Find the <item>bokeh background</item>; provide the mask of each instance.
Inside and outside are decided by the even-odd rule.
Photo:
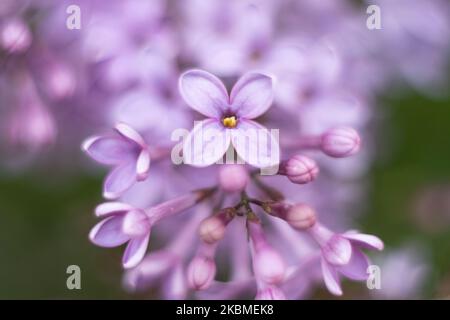
[[[404,278],[399,279],[398,275],[390,280],[404,283],[405,290],[410,289],[413,298],[450,298],[450,99],[448,93],[448,83],[444,83],[444,95],[429,95],[411,86],[393,87],[376,97],[375,119],[373,123],[375,135],[374,160],[369,172],[364,178],[368,186],[368,193],[362,205],[354,209],[361,211],[356,222],[365,232],[375,234],[384,240],[387,250],[381,255],[370,255],[388,271],[405,269]],[[8,164],[2,163],[0,170],[0,299],[34,298],[43,299],[139,298],[152,297],[151,293],[138,296],[128,294],[121,287],[120,249],[102,250],[90,244],[87,235],[95,220],[92,213],[94,206],[101,201],[101,185],[105,171],[86,169],[88,160],[80,151],[81,137],[77,137],[72,144],[63,148],[59,144],[65,139],[60,139],[24,165],[11,166],[11,155],[7,149],[2,149],[2,159],[8,158]],[[344,285],[344,299],[377,298],[376,293],[368,291],[363,284],[346,281]],[[66,267],[73,264],[79,265],[82,272],[82,290],[71,290],[66,289]],[[325,290],[318,288],[312,298],[333,298]],[[6,99],[0,98],[0,107],[5,107]],[[60,128],[59,134],[65,136],[64,128]],[[387,271],[382,276],[390,277]]]

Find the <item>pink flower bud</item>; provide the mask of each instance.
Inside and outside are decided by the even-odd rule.
[[[221,188],[228,192],[239,192],[245,189],[249,179],[249,176],[247,171],[243,165],[230,164],[220,166],[219,176],[219,180]]]
[[[358,152],[360,147],[360,138],[358,134],[354,129],[347,127],[337,127],[339,128],[334,128],[328,131],[322,135],[321,146],[321,150],[326,154],[332,157],[337,157],[337,158],[350,156]]]
[[[18,19],[14,19],[4,23],[0,28],[0,46],[7,51],[11,53],[21,53],[27,50],[31,44],[32,40],[32,36],[28,27],[24,22]]]
[[[206,243],[211,244],[216,242],[222,239],[225,233],[226,225],[224,221],[217,216],[209,217],[202,221],[199,228],[199,233],[202,240]]]
[[[190,287],[196,290],[202,290],[208,288],[213,280],[215,276],[216,271],[216,267],[215,263],[212,258],[201,255],[198,255],[192,260],[188,267],[187,273],[187,277]]]
[[[255,300],[286,300],[286,296],[285,295],[281,289],[275,286],[269,286],[259,290],[258,291]]]
[[[199,234],[201,238],[204,242],[208,244],[212,244],[222,239],[224,236],[227,224],[234,218],[235,212],[235,208],[225,208],[215,215],[207,218],[202,221],[199,228]]]
[[[312,208],[307,205],[302,203],[299,203],[292,206],[287,212],[285,219],[292,227],[299,230],[303,230],[307,229],[311,227],[315,224],[316,220],[316,216],[315,212]]]
[[[315,161],[305,156],[299,155],[295,155],[285,163],[282,171],[288,178],[292,182],[298,184],[305,184],[310,182],[314,180],[317,176],[319,172],[319,169]]]

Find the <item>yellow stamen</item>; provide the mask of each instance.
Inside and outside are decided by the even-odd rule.
[[[229,116],[231,117],[227,117],[223,118],[222,122],[225,127],[230,128],[235,128],[237,124],[237,120],[235,116]]]

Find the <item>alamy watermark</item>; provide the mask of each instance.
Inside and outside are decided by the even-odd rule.
[[[66,285],[67,289],[72,290],[80,290],[81,288],[81,268],[77,265],[69,265],[66,270],[66,273],[69,274],[66,281]]]
[[[198,166],[206,166],[212,164],[242,164],[247,163],[261,168],[261,175],[274,175],[278,173],[280,157],[279,146],[279,129],[274,129],[256,128],[220,130],[216,128],[208,128],[203,126],[201,122],[195,122],[193,132],[180,128],[173,131],[171,136],[171,140],[177,142],[172,149],[171,154],[172,163],[176,165],[187,164]]]
[[[366,13],[369,15],[366,20],[366,25],[369,30],[378,30],[382,28],[381,23],[381,8],[377,5],[369,5],[367,8]]]
[[[368,275],[368,277],[366,281],[366,285],[368,289],[372,290],[377,289],[375,290],[380,290],[381,288],[381,270],[379,266],[377,265],[369,265],[366,271]]]

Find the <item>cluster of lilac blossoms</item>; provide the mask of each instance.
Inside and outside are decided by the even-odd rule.
[[[293,282],[303,281],[303,262],[320,262],[323,280],[330,292],[336,295],[342,295],[340,280],[342,276],[356,280],[367,280],[370,261],[360,249],[365,248],[383,250],[383,243],[377,237],[353,231],[336,233],[326,227],[319,221],[313,208],[306,204],[285,199],[281,192],[260,180],[261,175],[248,164],[260,168],[276,164],[280,166],[277,173],[288,178],[286,182],[301,185],[313,182],[318,177],[319,169],[315,161],[300,152],[282,162],[278,162],[279,144],[275,139],[266,136],[263,140],[271,145],[262,149],[260,141],[252,140],[256,135],[246,135],[243,130],[260,130],[270,137],[270,132],[252,119],[260,116],[271,107],[273,96],[273,81],[271,77],[255,72],[246,74],[239,79],[229,95],[223,83],[209,72],[193,70],[180,75],[180,92],[188,105],[209,118],[199,123],[184,139],[182,153],[191,165],[207,166],[220,162],[231,145],[246,164],[218,164],[219,177],[216,185],[190,192],[147,208],[136,207],[123,202],[107,202],[97,206],[96,215],[104,219],[91,230],[90,239],[94,244],[104,247],[115,247],[127,243],[123,258],[123,265],[127,270],[126,285],[133,288],[151,285],[173,266],[167,267],[167,260],[172,255],[173,263],[177,265],[177,278],[170,280],[169,284],[179,298],[186,296],[189,288],[208,294],[208,290],[238,294],[246,290],[256,290],[256,299],[286,299],[285,286]],[[150,150],[140,135],[124,123],[115,127],[117,134],[89,138],[83,146],[86,152],[97,161],[115,166],[104,182],[104,197],[111,199],[119,197],[137,181],[151,179]],[[185,237],[192,239],[176,243],[184,248],[182,252],[176,246],[145,257],[151,230],[161,221],[192,208],[198,212],[190,215],[201,215]],[[278,220],[295,232],[301,232],[317,243],[317,250],[295,263],[290,262],[270,242],[265,227],[276,222],[272,220]],[[347,127],[336,127],[309,141],[309,147],[335,158],[351,156],[360,149],[360,137],[354,129]],[[236,247],[228,248],[232,275],[227,281],[215,281],[217,270],[217,251],[228,234],[239,241]],[[212,141],[199,134],[199,125],[214,130],[215,137]],[[274,149],[277,154],[276,163],[264,160]],[[193,255],[189,255],[189,244],[197,248]],[[196,140],[199,147],[191,150]],[[251,138],[246,141],[242,136]]]
[[[35,0],[2,0],[0,4],[0,131],[0,148],[10,154],[18,149],[25,154],[49,154],[56,149],[59,160],[73,163],[80,144],[88,156],[110,169],[103,184],[103,197],[108,200],[96,207],[95,214],[100,220],[89,234],[92,243],[102,247],[123,246],[124,287],[131,292],[145,292],[157,288],[161,298],[172,299],[195,298],[204,299],[228,298],[293,299],[309,297],[315,288],[324,284],[332,294],[342,295],[341,281],[345,278],[361,281],[366,280],[369,261],[362,249],[382,250],[383,244],[377,237],[353,231],[356,215],[364,205],[367,186],[364,178],[374,156],[374,120],[378,113],[376,97],[396,84],[411,85],[428,94],[440,94],[439,88],[447,82],[445,71],[449,51],[450,27],[446,14],[449,4],[443,0],[422,0],[374,1],[381,9],[382,30],[369,30],[366,25],[368,3],[357,7],[354,1],[314,0],[127,0]],[[68,5],[79,6],[81,14],[80,29],[69,30],[66,26]]]

